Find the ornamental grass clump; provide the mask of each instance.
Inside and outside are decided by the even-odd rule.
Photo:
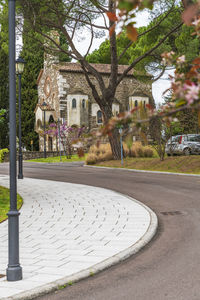
[[[145,146],[143,150],[144,157],[150,157],[148,158],[153,157],[154,153],[153,149],[149,146]]]
[[[130,155],[132,157],[153,157],[154,151],[153,153],[153,149],[149,146],[144,146],[140,143],[142,142],[137,142],[133,143],[133,144],[131,148]]]
[[[97,155],[96,155],[93,153],[88,153],[86,160],[86,164],[91,165],[96,163],[97,161]]]
[[[123,152],[125,157],[131,156],[131,150],[127,145],[126,143],[123,143]]]
[[[143,149],[144,148],[141,143],[142,142],[137,142],[133,143],[133,144],[131,148],[131,156],[134,157],[142,157],[144,156]]]
[[[94,164],[98,162],[112,160],[113,158],[111,149],[110,144],[102,144],[98,146],[94,145],[92,145],[89,150],[88,155],[86,159],[86,164]]]

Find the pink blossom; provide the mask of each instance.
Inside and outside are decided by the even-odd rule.
[[[197,19],[193,21],[192,24],[192,25],[196,26],[200,25],[200,19]]]
[[[190,85],[184,84],[184,89],[186,89],[186,93],[185,97],[189,105],[190,104],[191,104],[195,101],[193,100],[197,100],[199,97],[200,87],[196,85],[193,82],[192,85]]]
[[[184,63],[185,61],[185,55],[183,55],[177,58],[177,63],[180,64]]]
[[[54,123],[52,123],[48,126],[51,127],[56,127],[56,124]]]

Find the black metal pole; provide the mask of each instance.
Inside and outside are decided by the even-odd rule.
[[[46,129],[45,125],[46,121],[46,114],[45,113],[46,113],[44,109],[44,157],[45,159],[46,157],[46,131],[45,133]]]
[[[62,161],[61,154],[61,144],[60,131],[60,120],[58,117],[58,128],[59,142],[59,149],[60,157],[60,161]]]
[[[18,77],[18,86],[19,92],[18,90],[19,97],[18,101],[19,101],[18,105],[19,109],[18,116],[19,114],[19,127],[18,131],[19,139],[19,148],[18,165],[18,179],[23,179],[23,156],[22,149],[21,132],[21,74],[19,74]]]
[[[9,131],[10,163],[10,209],[8,213],[8,256],[7,279],[9,281],[16,281],[22,279],[22,269],[19,262],[19,213],[17,209],[17,194],[16,171],[16,91],[15,68],[15,0],[9,0],[9,64]]]

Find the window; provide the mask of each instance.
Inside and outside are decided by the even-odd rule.
[[[49,117],[49,123],[53,123],[54,121],[54,119],[52,115]]]
[[[74,97],[72,100],[72,107],[73,109],[76,108],[76,99]]]
[[[83,99],[82,102],[82,107],[84,110],[85,106],[85,99]]]
[[[99,111],[97,111],[97,122],[98,124],[102,123],[102,113],[99,109]]]
[[[135,100],[135,107],[138,107],[138,100]]]
[[[200,142],[200,135],[196,135],[192,136],[188,136],[188,141],[195,142]]]

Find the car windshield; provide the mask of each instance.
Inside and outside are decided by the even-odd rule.
[[[176,136],[172,136],[168,141],[167,144],[171,144],[171,143],[175,142]]]
[[[200,142],[200,135],[196,135],[192,136],[188,136],[188,141],[195,142]]]

